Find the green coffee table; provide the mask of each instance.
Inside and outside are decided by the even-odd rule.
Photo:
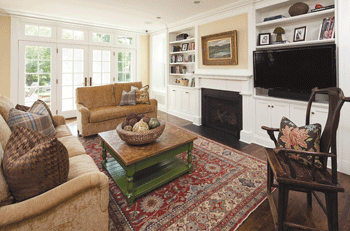
[[[198,138],[190,133],[167,124],[164,133],[155,142],[140,146],[133,146],[129,145],[119,138],[118,134],[115,130],[99,133],[101,139],[102,151],[102,168],[107,170],[122,192],[126,197],[129,206],[133,205],[135,198],[139,197],[183,174],[188,172],[191,173],[193,169],[192,162],[192,157],[193,141]],[[187,151],[187,163],[176,156],[177,155]],[[113,157],[107,160],[107,152]]]

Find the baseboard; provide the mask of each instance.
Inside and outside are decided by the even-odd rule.
[[[202,125],[201,121],[201,117],[197,116],[193,116],[193,120],[192,121],[194,125],[201,126]]]
[[[253,136],[252,142],[253,142],[260,145],[265,147],[274,148],[275,146],[274,142],[268,138],[267,139],[260,136],[254,135]]]
[[[159,110],[163,112],[167,112],[166,107],[166,106],[162,104],[158,104],[157,108],[158,106],[158,110]]]
[[[252,139],[253,133],[251,132],[246,131],[242,130],[240,133],[240,141],[244,142],[249,144],[252,143]]]
[[[350,175],[350,161],[342,160],[341,160],[340,164],[338,161],[338,169],[337,169],[338,171],[348,175]]]

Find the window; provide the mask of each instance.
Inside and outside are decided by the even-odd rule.
[[[52,29],[51,27],[47,27],[34,25],[25,25],[25,35],[31,36],[48,37],[52,37]]]
[[[131,52],[118,52],[118,82],[130,82],[131,80]]]
[[[93,67],[93,85],[109,84],[110,83],[111,69],[111,51],[105,50],[97,50],[93,49],[93,55],[92,59],[93,63],[92,69]]]
[[[84,40],[84,32],[82,31],[77,30],[63,29],[62,32],[62,39],[67,39],[80,40]]]
[[[111,35],[107,34],[97,33],[93,33],[93,34],[92,38],[93,42],[101,42],[110,43],[111,39]]]
[[[118,44],[133,45],[133,39],[132,37],[118,36]]]

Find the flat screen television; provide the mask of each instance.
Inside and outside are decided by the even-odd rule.
[[[269,95],[279,96],[283,98],[298,98],[307,100],[310,95],[311,91],[314,87],[322,88],[333,87],[337,86],[336,69],[336,47],[333,43],[332,45],[313,46],[307,47],[292,48],[268,50],[262,50],[254,51],[254,87],[269,89]]]

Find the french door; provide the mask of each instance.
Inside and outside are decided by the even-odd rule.
[[[56,78],[56,44],[40,42],[35,42],[19,41],[19,90],[18,94],[19,98],[19,103],[30,107],[37,99],[40,99],[47,103],[53,112],[57,110],[56,91],[57,87]]]
[[[90,86],[95,86],[109,84],[115,82],[115,78],[112,73],[115,73],[115,65],[111,65],[114,61],[114,59],[115,49],[99,47],[91,46],[89,50],[90,50],[90,60],[89,71],[90,75],[89,81],[91,82]]]
[[[57,77],[58,81],[57,88],[58,113],[62,115],[67,118],[76,117],[76,106],[75,102],[76,98],[75,91],[76,88],[85,86],[89,86],[88,71],[88,61],[89,59],[88,46],[70,45],[62,44],[58,44],[58,73]]]

